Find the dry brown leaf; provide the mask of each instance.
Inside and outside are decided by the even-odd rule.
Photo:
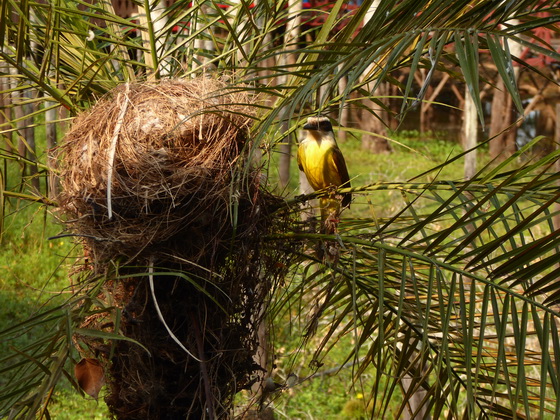
[[[104,384],[104,374],[103,369],[100,363],[97,359],[89,358],[83,358],[75,367],[75,376],[79,385],[83,391],[97,400],[100,390]]]

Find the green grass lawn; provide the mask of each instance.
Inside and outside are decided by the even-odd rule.
[[[0,279],[0,329],[4,329],[24,320],[43,308],[62,302],[70,291],[69,271],[80,249],[74,246],[71,238],[47,239],[61,233],[62,228],[45,209],[37,205],[18,204],[12,200],[8,204],[1,241],[0,267],[3,273]],[[390,181],[405,181],[435,166],[462,150],[458,144],[438,139],[421,139],[413,132],[393,136],[398,143],[393,143],[394,153],[377,155],[362,151],[358,139],[350,139],[340,146],[346,158],[353,186]],[[352,368],[345,368],[335,375],[326,375],[311,379],[274,397],[272,403],[281,418],[300,419],[358,419],[367,416],[368,385],[374,378],[373,372],[366,373],[359,384],[351,385]],[[63,380],[50,405],[50,416],[55,419],[99,419],[108,417],[108,410],[102,398],[98,401],[83,398],[72,388],[67,380]],[[292,371],[304,370],[303,363],[309,355],[294,348],[301,333],[298,329],[278,334],[276,343],[278,371],[280,377]],[[402,204],[402,197],[397,191],[380,191],[372,204],[377,214],[386,216],[394,213]],[[351,341],[338,342],[338,348],[329,353],[322,371],[342,365]],[[463,163],[461,159],[447,167],[437,176],[441,179],[462,180]],[[31,333],[0,344],[0,353],[5,354],[10,346],[19,347],[36,339]],[[295,159],[292,159],[290,183],[286,190],[288,196],[298,195],[298,171]],[[350,215],[360,217],[370,206],[357,194]],[[277,174],[272,169],[269,179],[273,187],[277,181]],[[420,181],[434,180],[433,173]],[[273,167],[277,156],[272,154]],[[10,386],[4,383],[0,380],[0,386]]]
[[[20,208],[11,208],[12,212],[5,220],[4,230],[1,239],[0,267],[2,274],[0,278],[0,304],[3,309],[0,313],[0,325],[3,329],[8,326],[23,320],[46,306],[61,302],[68,290],[68,267],[70,263],[69,255],[74,247],[68,239],[48,240],[48,237],[56,235],[60,231],[60,227],[55,224],[52,216],[46,214],[45,210],[33,205]],[[4,350],[5,343],[1,343],[0,349]]]

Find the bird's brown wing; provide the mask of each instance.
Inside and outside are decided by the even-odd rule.
[[[337,148],[334,148],[332,156],[333,162],[339,175],[341,179],[341,183],[340,187],[347,188],[351,188],[350,179],[345,161],[341,151]],[[351,199],[351,193],[345,193],[342,202],[343,207],[349,206]]]
[[[304,171],[302,161],[301,155],[303,152],[302,153],[302,148],[301,144],[298,148],[297,156],[297,160],[298,166],[300,171]]]

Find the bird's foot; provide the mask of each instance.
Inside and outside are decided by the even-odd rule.
[[[323,224],[325,234],[335,234],[339,233],[337,228],[340,221],[340,219],[337,214],[331,214],[324,220]]]

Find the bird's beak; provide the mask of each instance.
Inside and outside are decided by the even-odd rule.
[[[317,130],[317,125],[312,123],[307,122],[303,127],[304,130]]]

